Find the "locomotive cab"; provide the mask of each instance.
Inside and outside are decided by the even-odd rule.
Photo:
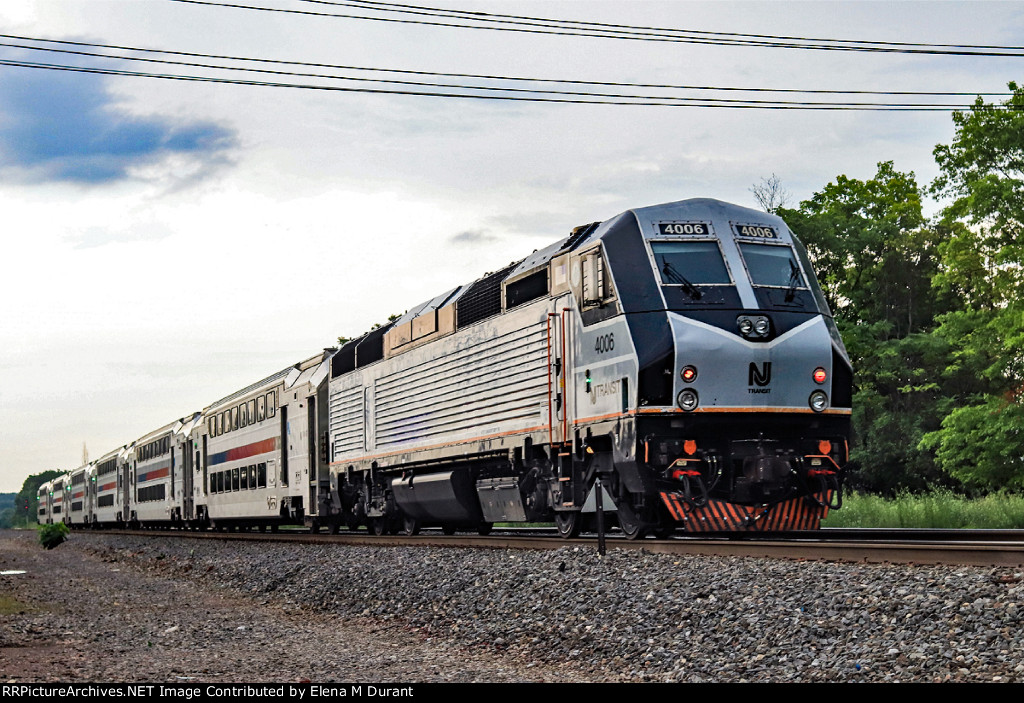
[[[852,373],[849,360],[803,246],[779,217],[713,200],[691,200],[627,212],[599,231],[635,352],[637,380],[634,461],[621,448],[615,462],[621,481],[618,500],[653,524],[668,520],[691,530],[732,530],[752,527],[771,514],[777,516],[773,529],[815,528],[829,507],[839,507],[843,463],[847,461]]]

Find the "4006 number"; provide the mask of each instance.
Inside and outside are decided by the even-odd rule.
[[[737,235],[741,237],[745,237],[771,239],[777,239],[777,233],[775,229],[769,226],[759,225],[734,225],[735,230]]]
[[[614,350],[614,333],[610,333],[606,335],[597,335],[594,348],[597,353],[605,353]]]
[[[709,225],[705,223],[658,223],[658,233],[662,235],[708,235],[710,230]]]

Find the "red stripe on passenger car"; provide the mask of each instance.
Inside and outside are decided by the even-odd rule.
[[[139,474],[137,481],[141,483],[142,482],[152,480],[169,476],[170,470],[170,466],[165,466],[160,468],[151,470],[143,474]]]

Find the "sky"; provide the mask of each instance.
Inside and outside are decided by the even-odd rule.
[[[575,226],[612,217],[627,209],[694,197],[710,197],[754,207],[753,186],[776,174],[795,206],[841,174],[867,180],[884,160],[926,185],[937,175],[932,148],[953,139],[951,112],[778,110],[504,101],[160,79],[109,71],[200,76],[319,86],[433,92],[458,91],[282,74],[338,72],[322,66],[248,63],[279,74],[243,72],[109,58],[133,56],[212,64],[223,60],[95,48],[100,45],[365,68],[611,83],[817,90],[966,92],[997,102],[1010,80],[1024,81],[1024,58],[832,51],[565,36],[436,26],[438,18],[292,0],[252,0],[238,4],[306,12],[284,13],[165,0],[3,0],[0,8],[0,126],[0,225],[6,250],[0,284],[0,492],[18,491],[27,475],[50,469],[70,470],[149,432],[412,307],[563,238]],[[778,36],[965,45],[1024,46],[1024,2],[653,2],[421,0],[428,7],[639,26]],[[392,79],[480,85],[482,80],[388,73]],[[107,57],[42,52],[29,46],[104,53]],[[836,96],[774,94],[786,100],[825,100]],[[518,81],[516,88],[587,88]],[[38,68],[38,64],[106,70],[101,73]],[[405,19],[399,22],[337,17],[326,13]],[[348,71],[345,76],[382,78],[380,71]],[[640,89],[603,86],[595,91],[629,93]],[[970,103],[971,97],[945,97],[928,101]],[[860,95],[868,103],[894,99]]]

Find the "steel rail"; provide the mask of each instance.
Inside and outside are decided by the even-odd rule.
[[[675,555],[696,555],[900,564],[959,564],[985,566],[1024,567],[1024,531],[986,530],[930,531],[910,530],[901,538],[896,530],[825,530],[817,532],[792,533],[751,538],[747,536],[682,537],[662,540],[627,540],[614,531],[609,536],[609,547]],[[598,548],[596,539],[589,537],[567,540],[557,538],[549,533],[525,535],[518,529],[494,533],[486,537],[469,534],[446,536],[439,531],[425,531],[415,536],[396,535],[376,536],[366,532],[343,532],[335,535],[295,530],[283,530],[276,533],[167,530],[125,530],[75,531],[75,535],[106,534],[228,540],[249,540],[329,545],[402,547],[409,546],[464,548],[553,550],[567,546]]]

